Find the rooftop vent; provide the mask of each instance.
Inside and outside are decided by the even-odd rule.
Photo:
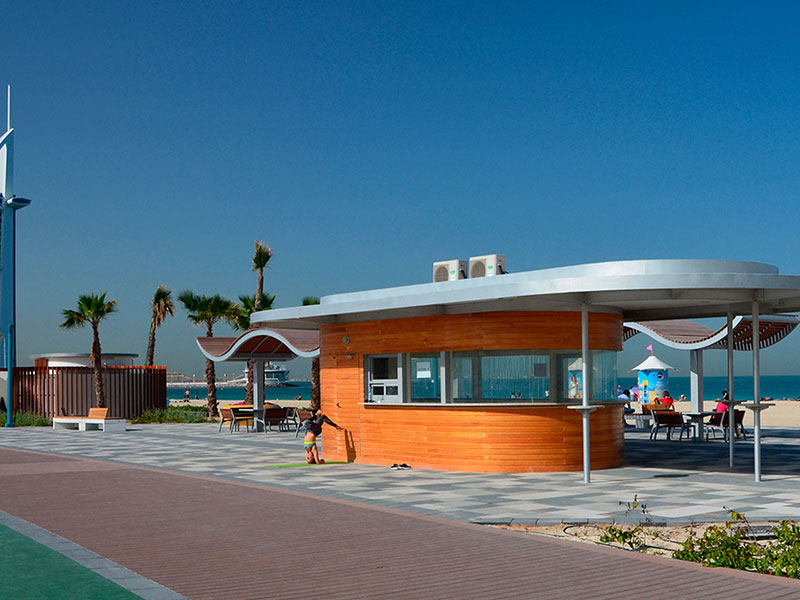
[[[433,282],[441,282],[461,279],[465,279],[467,275],[467,262],[462,260],[450,260],[446,261],[433,262]]]
[[[488,277],[507,273],[505,256],[493,254],[474,257],[470,257],[469,262],[469,268],[470,278]]]

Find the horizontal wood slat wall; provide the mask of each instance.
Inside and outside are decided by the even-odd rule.
[[[581,313],[548,311],[544,312],[499,312],[433,316],[327,325],[321,326],[321,353],[330,355],[349,354],[368,354],[400,352],[524,349],[581,349]],[[591,349],[622,351],[622,320],[620,315],[602,313],[589,313],[589,344]],[[348,339],[347,344],[341,340],[345,335]]]
[[[563,406],[483,407],[364,406],[364,355],[387,353],[471,350],[536,349],[578,349],[581,345],[580,312],[493,312],[462,315],[446,315],[329,325],[321,327],[320,379],[322,410],[346,431],[325,430],[324,454],[329,459],[381,464],[406,463],[419,468],[484,472],[563,471],[582,470],[582,430],[580,414]],[[620,466],[623,461],[623,423],[621,405],[610,405],[593,413],[591,420],[592,469]],[[622,350],[622,321],[618,314],[590,313],[590,349]]]
[[[57,415],[70,416],[86,416],[90,407],[95,407],[94,370],[89,367],[58,367],[36,366],[32,367],[18,367],[14,369],[14,410],[21,412],[31,412],[50,418]],[[102,367],[105,395],[110,417],[131,419],[152,408],[166,408],[166,367],[126,366]]]

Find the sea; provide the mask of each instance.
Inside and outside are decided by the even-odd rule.
[[[761,376],[760,381],[762,398],[783,399],[800,399],[800,376]],[[286,387],[265,387],[265,398],[269,401],[292,400],[299,394],[305,399],[310,400],[311,394],[311,381],[293,381],[291,385]],[[704,400],[712,401],[721,397],[722,390],[728,387],[727,376],[705,376],[704,380]],[[733,379],[735,400],[753,401],[753,378],[749,376],[738,376]],[[690,377],[669,377],[669,392],[674,399],[684,395],[690,397]],[[217,388],[217,396],[219,400],[230,400],[235,401],[244,400],[245,392],[243,387]],[[169,399],[183,399],[186,388],[168,388],[167,395]],[[636,386],[636,378],[618,378],[618,385],[624,389]],[[192,398],[196,395],[201,398],[205,397],[205,385],[201,388],[189,387]]]
[[[782,399],[800,399],[800,376],[767,376],[761,375],[760,380],[761,398]],[[704,376],[703,381],[703,399],[709,401],[721,398],[722,391],[728,388],[728,376]],[[734,399],[741,401],[754,401],[752,376],[734,376]],[[690,397],[690,378],[669,376],[668,389],[672,398],[678,398],[682,395]],[[618,378],[618,385],[625,389],[636,386],[636,377]]]
[[[300,394],[303,400],[311,400],[311,381],[292,381],[291,384],[284,387],[265,387],[265,400],[272,401],[293,400]],[[172,388],[167,388],[167,398],[171,400],[183,400],[186,389],[188,389],[192,398],[196,396],[202,399],[206,397],[206,388],[204,384],[202,387]],[[217,388],[217,399],[227,401],[239,401],[245,399],[245,392],[244,387],[227,387],[223,388]]]

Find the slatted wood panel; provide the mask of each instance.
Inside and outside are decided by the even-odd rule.
[[[581,314],[572,312],[527,312],[498,312],[435,316],[373,321],[322,326],[320,333],[322,353],[331,355],[437,351],[523,349],[581,349]],[[622,347],[622,321],[619,315],[591,312],[589,344],[592,349],[621,351]],[[347,343],[342,342],[345,335],[348,339]]]
[[[418,467],[485,472],[564,471],[582,469],[582,428],[580,414],[565,407],[477,407],[364,406],[364,357],[371,354],[436,351],[522,349],[575,349],[581,346],[580,314],[567,312],[510,312],[450,315],[330,325],[322,326],[320,367],[322,408],[327,415],[344,428],[343,432],[326,429],[324,451],[328,459],[381,464],[406,463]],[[591,416],[592,469],[618,467],[623,461],[623,425],[620,405],[610,405]],[[593,312],[590,316],[590,345],[591,349],[622,350],[622,322],[618,315]]]
[[[418,468],[480,472],[528,472],[577,471],[583,468],[581,418],[579,413],[566,407],[463,407],[358,406],[358,448],[352,432],[325,431],[325,458],[379,464],[405,463]],[[591,416],[591,457],[593,470],[621,466],[624,462],[622,411],[620,405],[608,405]],[[339,425],[351,421],[348,410],[334,416]]]
[[[95,403],[94,373],[91,367],[58,367],[36,366],[32,367],[17,367],[14,371],[14,385],[15,411],[32,412],[50,418],[56,415],[73,416],[85,416]],[[124,366],[102,367],[106,401],[110,417],[131,419],[152,408],[165,408],[167,403],[166,394],[166,367]]]

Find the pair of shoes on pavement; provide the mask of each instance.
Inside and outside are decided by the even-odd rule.
[[[398,470],[409,469],[412,468],[408,465],[404,463],[400,464],[395,463],[389,468],[392,470]]]

